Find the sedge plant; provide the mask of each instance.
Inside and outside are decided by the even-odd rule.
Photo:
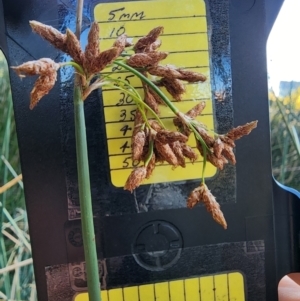
[[[203,169],[199,173],[200,185],[193,190],[187,200],[187,206],[191,208],[202,201],[215,220],[226,229],[227,224],[219,205],[205,183],[204,172],[207,161],[221,170],[227,162],[236,163],[234,152],[235,145],[234,141],[250,133],[257,125],[257,121],[253,121],[244,125],[232,129],[226,134],[220,135],[208,129],[206,125],[196,120],[205,108],[205,102],[200,102],[189,111],[184,113],[179,110],[173,102],[182,101],[185,90],[185,83],[200,83],[206,81],[206,76],[183,68],[178,68],[172,65],[162,65],[161,62],[168,56],[167,52],[158,51],[161,44],[159,37],[163,32],[163,26],[158,26],[132,44],[125,34],[119,36],[109,49],[100,52],[99,41],[99,25],[95,22],[91,24],[86,49],[82,50],[79,42],[82,2],[78,1],[77,31],[75,35],[69,28],[64,34],[52,27],[36,21],[29,21],[33,31],[50,43],[56,48],[68,54],[73,59],[69,62],[58,63],[49,58],[44,58],[34,61],[30,61],[13,68],[19,76],[39,75],[31,92],[30,109],[34,108],[43,96],[49,93],[56,81],[58,68],[72,66],[75,72],[74,95],[75,126],[79,192],[82,224],[82,231],[87,269],[87,277],[89,297],[91,301],[100,300],[99,280],[94,231],[89,174],[84,112],[83,106],[92,91],[106,87],[112,87],[126,93],[131,96],[137,108],[134,118],[134,126],[131,140],[132,160],[137,163],[124,185],[124,189],[131,192],[142,184],[145,179],[150,177],[158,163],[166,162],[174,168],[186,167],[185,159],[189,159],[192,163],[197,160],[198,155],[194,148],[187,144],[191,134],[195,137],[196,147],[203,159]],[[142,94],[128,82],[114,78],[102,70],[114,66],[113,70],[122,70],[131,73],[140,79],[143,87]],[[159,107],[163,105],[167,106],[174,115],[173,122],[177,130],[168,129],[160,117]],[[172,97],[172,101],[162,92],[161,87],[165,88]]]

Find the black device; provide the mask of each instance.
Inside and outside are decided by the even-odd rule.
[[[219,0],[189,1],[197,8],[200,2],[205,11],[187,16],[177,10],[159,10],[168,7],[168,0],[146,1],[85,1],[82,34],[83,44],[91,22],[97,19],[108,38],[122,32],[135,21],[144,25],[150,12],[149,3],[158,7],[160,21],[163,25],[176,17],[176,22],[191,22],[198,17],[205,21],[210,81],[213,123],[217,131],[224,133],[234,126],[258,119],[258,127],[250,136],[238,141],[236,151],[237,167],[228,165],[222,172],[212,174],[207,180],[221,205],[228,224],[226,232],[213,221],[202,205],[190,211],[184,203],[187,195],[198,179],[165,180],[141,186],[133,195],[116,186],[120,175],[127,166],[114,169],[111,162],[111,142],[105,93],[94,93],[85,106],[93,200],[101,281],[106,300],[128,300],[126,294],[138,292],[140,300],[151,291],[156,299],[160,286],[168,285],[170,300],[178,300],[172,290],[190,295],[194,292],[190,285],[195,284],[204,300],[215,300],[220,292],[224,292],[224,300],[232,300],[235,293],[237,300],[277,300],[277,282],[287,273],[299,270],[299,196],[288,192],[272,179],[266,60],[266,41],[282,2],[262,0]],[[72,76],[66,71],[62,71],[54,89],[32,111],[28,109],[32,79],[21,80],[11,72],[11,81],[27,209],[28,213],[38,296],[38,300],[86,300],[86,284],[78,202],[72,96]],[[68,27],[74,30],[76,1],[44,1],[30,0],[13,2],[4,0],[0,12],[5,17],[0,19],[0,45],[12,65],[47,56],[60,62],[69,59],[31,32],[28,20],[36,20],[51,25],[63,31]]]

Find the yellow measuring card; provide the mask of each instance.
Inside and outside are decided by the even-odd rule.
[[[125,32],[135,42],[155,27],[164,26],[164,32],[160,37],[162,44],[160,50],[169,52],[169,56],[160,63],[169,64],[199,72],[207,76],[207,80],[203,83],[186,84],[186,92],[181,102],[176,102],[175,105],[184,113],[201,101],[206,101],[206,108],[198,119],[207,125],[209,129],[214,129],[213,106],[211,92],[207,27],[206,8],[203,0],[152,0],[148,1],[139,1],[104,3],[96,4],[94,11],[95,20],[100,24],[100,51],[110,48],[117,37]],[[113,186],[122,187],[134,166],[131,157],[131,139],[134,116],[136,109],[132,98],[122,91],[112,88],[103,90],[103,99],[111,179]],[[177,167],[174,171],[169,164],[158,165],[150,179],[144,182],[144,184],[194,179],[201,178],[202,158],[192,164],[187,161],[186,168]],[[112,77],[119,78],[129,82],[133,86],[142,94],[142,86],[140,80],[128,72],[120,72],[111,74]],[[172,112],[166,107],[162,107],[160,116],[167,128],[174,129]],[[216,168],[207,163],[205,177],[212,177],[216,172]],[[195,140],[191,136],[189,144],[195,148]],[[104,71],[111,72],[116,69],[116,65]],[[164,90],[167,95],[172,99],[170,95]]]
[[[244,276],[239,272],[230,272],[221,274],[184,279],[143,285],[101,291],[102,301],[246,301],[245,293]],[[74,301],[88,301],[88,293],[80,293],[75,296]]]

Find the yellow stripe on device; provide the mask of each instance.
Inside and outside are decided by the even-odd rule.
[[[207,78],[205,83],[186,84],[186,93],[183,97],[183,101],[175,105],[184,113],[201,101],[206,101],[206,107],[199,121],[205,122],[210,130],[214,130],[213,102],[212,101],[210,75],[210,62],[208,45],[206,9],[204,0],[153,0],[149,1],[133,1],[96,4],[93,15],[100,26],[100,47],[101,51],[111,47],[115,39],[125,32],[128,37],[132,37],[134,43],[156,26],[164,26],[164,32],[160,37],[162,44],[160,50],[170,52],[169,56],[160,64],[172,64],[178,67],[186,68],[203,73]],[[112,184],[117,187],[124,186],[132,164],[127,159],[131,151],[131,137],[135,112],[135,105],[133,99],[124,92],[110,87],[103,88],[103,99],[108,145],[108,153],[110,165],[110,173]],[[154,173],[148,181],[143,183],[146,184],[197,179],[201,177],[202,162],[196,164],[187,164],[184,172],[180,168],[176,168],[182,172],[172,172],[172,166],[161,167],[159,172]],[[143,97],[141,80],[127,72],[122,71],[118,73],[114,72],[110,77],[123,79],[133,85]],[[163,118],[174,116],[165,108],[161,108],[161,119],[166,122],[168,129],[171,122]],[[206,168],[205,177],[211,177],[215,175],[217,169],[209,163]],[[116,66],[104,69],[105,73],[110,74]],[[189,144],[195,148],[195,140],[190,138]],[[171,96],[166,92],[167,97]]]
[[[245,301],[245,288],[243,275],[239,272],[231,272],[214,275],[197,277],[163,282],[115,289],[101,291],[102,301]],[[80,293],[75,296],[74,301],[88,301],[88,293]]]

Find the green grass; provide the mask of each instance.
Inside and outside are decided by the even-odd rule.
[[[300,143],[299,139],[300,125],[300,88],[295,88],[288,91],[287,95],[280,97],[276,97],[272,91],[270,93],[270,110],[271,130],[272,152],[272,164],[273,174],[276,180],[285,185],[291,187],[300,191]]]
[[[0,236],[0,300],[28,300],[32,301],[36,300],[36,293],[33,270],[32,261],[30,240],[29,236],[27,215],[25,207],[23,188],[23,184],[20,179],[16,184],[0,193],[0,223],[1,227]],[[7,62],[0,50],[0,152],[0,188],[21,173],[18,148],[13,112],[12,99],[9,81]]]

